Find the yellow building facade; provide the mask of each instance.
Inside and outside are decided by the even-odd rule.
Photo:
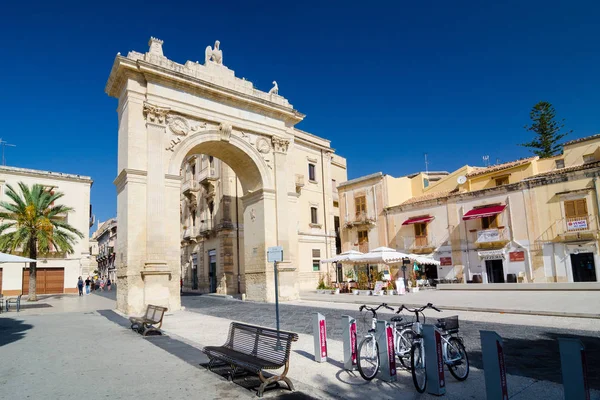
[[[365,252],[379,246],[388,246],[403,252],[426,255],[440,261],[441,265],[424,267],[420,272],[422,277],[434,280],[482,283],[527,282],[597,282],[600,276],[600,259],[598,255],[599,206],[598,177],[600,173],[600,134],[565,143],[562,155],[543,159],[533,157],[483,168],[466,166],[446,175],[434,175],[434,179],[428,179],[427,172],[400,178],[374,179],[359,178],[339,186],[340,196],[350,211],[361,212],[378,217],[353,230],[354,226],[348,216],[353,214],[341,208],[342,250],[356,249]],[[387,200],[380,205],[367,203],[364,209],[360,208],[362,193],[382,192],[381,198]]]

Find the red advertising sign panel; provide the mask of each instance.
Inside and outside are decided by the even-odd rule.
[[[442,350],[442,343],[441,334],[436,329],[435,334],[435,338],[437,358],[438,372],[440,389],[445,387],[444,368],[444,364]]]
[[[517,262],[524,261],[525,259],[525,255],[524,251],[517,251],[515,252],[509,252],[509,258],[510,262]]]
[[[393,331],[391,325],[388,325],[386,329],[387,340],[388,356],[390,372],[390,376],[392,376],[396,375],[396,366],[394,348],[393,335]]]
[[[440,257],[440,265],[443,266],[452,266],[452,258],[450,257]]]
[[[587,364],[586,359],[585,351],[583,348],[581,351],[581,355],[583,374],[584,386],[585,398],[586,400],[590,400],[591,396],[590,392],[590,388],[588,378]]]
[[[499,363],[500,379],[502,394],[502,400],[508,400],[508,392],[507,385],[506,370],[502,346],[500,342],[496,342],[497,346],[498,357]]]
[[[326,328],[326,323],[324,319],[320,319],[319,322],[320,343],[321,357],[326,357],[327,355],[327,349]]]
[[[356,322],[352,322],[350,326],[350,335],[351,351],[352,365],[357,365],[357,333]]]

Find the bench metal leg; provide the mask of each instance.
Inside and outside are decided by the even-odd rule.
[[[258,397],[262,397],[265,389],[269,385],[280,381],[284,381],[287,384],[290,391],[294,391],[295,389],[293,385],[290,380],[286,376],[289,369],[289,360],[285,365],[284,372],[280,375],[276,375],[269,378],[265,378],[262,371],[259,373],[259,377],[262,383],[259,388],[257,393]]]

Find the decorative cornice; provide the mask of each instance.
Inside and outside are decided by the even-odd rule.
[[[272,141],[274,152],[283,153],[283,154],[287,153],[288,148],[290,143],[290,141],[281,137],[273,136]]]

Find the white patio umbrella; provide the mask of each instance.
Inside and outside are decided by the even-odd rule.
[[[0,253],[0,263],[21,263],[36,262],[36,260],[28,258],[5,253]]]
[[[356,257],[352,260],[353,263],[358,264],[370,263],[375,264],[387,264],[385,265],[401,264],[404,258],[408,258],[410,255],[400,252],[399,252],[394,249],[386,247],[379,247],[364,254]]]
[[[417,262],[418,264],[431,265],[440,265],[440,262],[430,257],[417,255],[415,254],[409,254],[407,257],[413,261]]]
[[[324,263],[340,263],[353,261],[357,256],[364,255],[361,252],[353,250],[349,250],[349,251],[344,252],[328,259],[322,260],[319,262]]]

